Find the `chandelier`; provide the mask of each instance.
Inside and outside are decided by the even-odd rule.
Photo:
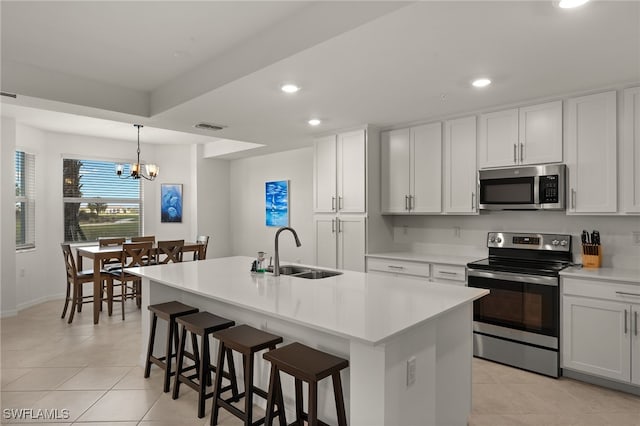
[[[137,127],[138,131],[137,142],[137,162],[130,164],[130,175],[123,175],[124,165],[119,163],[116,168],[116,172],[117,176],[123,179],[131,178],[136,179],[143,178],[149,180],[154,180],[157,176],[159,171],[159,167],[155,164],[145,164],[146,176],[142,171],[142,165],[140,161],[140,128],[144,126],[139,124],[134,124],[134,127]]]

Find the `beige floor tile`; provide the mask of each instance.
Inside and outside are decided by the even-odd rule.
[[[119,381],[113,387],[114,390],[133,389],[131,390],[140,389],[162,389],[163,383],[163,370],[156,367],[152,366],[149,378],[144,379],[144,368],[139,366],[130,369],[128,373]]]
[[[8,391],[22,391],[45,390],[52,390],[56,389],[62,384],[80,371],[80,368],[34,368],[27,373],[7,385],[4,389]]]
[[[137,426],[139,422],[118,422],[108,421],[106,422],[77,422],[73,423],[73,426]]]
[[[185,419],[197,419],[197,394],[190,389],[185,389],[181,388],[181,394],[178,399],[173,400],[170,393],[162,394],[152,407],[146,414],[142,420],[146,421],[180,422]],[[211,410],[211,399],[208,399],[205,408],[205,418],[209,418]]]
[[[29,372],[31,370],[28,368],[2,368],[0,371],[0,385],[2,389],[7,385],[22,376]]]
[[[58,387],[59,390],[109,390],[123,377],[130,371],[131,367],[87,367]]]
[[[47,395],[48,391],[24,391],[14,392],[2,391],[0,394],[0,406],[2,409],[21,408],[29,408],[33,407],[35,403]]]
[[[159,397],[163,390],[159,389],[157,390],[113,390],[109,391],[94,405],[81,416],[78,420],[85,422],[102,421],[138,421],[142,419]]]
[[[69,421],[73,422],[79,416],[97,401],[104,393],[104,391],[52,391],[47,393],[41,398],[30,406],[25,408],[31,408],[34,410],[48,410],[49,412],[56,411],[59,419],[55,421],[64,423]],[[9,421],[6,423],[28,423],[31,421],[25,420],[20,421],[16,420],[14,421]]]

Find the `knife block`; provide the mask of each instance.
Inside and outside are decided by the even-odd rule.
[[[582,263],[583,267],[588,268],[600,268],[602,263],[602,246],[594,244],[582,244]]]

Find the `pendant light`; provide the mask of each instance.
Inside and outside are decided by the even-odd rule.
[[[124,165],[118,164],[116,168],[116,173],[118,177],[125,179],[129,178],[138,179],[143,178],[149,180],[154,180],[157,176],[159,171],[159,167],[155,164],[145,164],[146,176],[142,171],[142,165],[140,161],[140,128],[144,126],[139,124],[134,124],[134,127],[137,127],[138,131],[137,142],[137,162],[130,164],[130,176],[123,175]]]

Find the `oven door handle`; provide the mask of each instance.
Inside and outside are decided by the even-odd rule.
[[[543,285],[558,287],[558,277],[537,276],[513,273],[470,269],[468,271],[468,278],[476,277],[501,280]],[[469,281],[469,286],[473,287],[472,283]]]

